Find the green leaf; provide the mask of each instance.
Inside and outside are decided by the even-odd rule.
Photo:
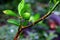
[[[26,3],[25,3],[24,7],[21,11],[20,13],[21,15],[19,16],[23,16],[24,13],[27,12],[31,13],[31,5]],[[28,9],[29,9],[29,10],[28,11]]]
[[[34,22],[38,20],[40,18],[40,14],[36,13],[38,14],[34,14],[36,15],[30,17],[29,21]]]
[[[19,22],[17,20],[13,19],[8,19],[7,22],[15,25],[19,26]]]
[[[29,20],[29,21],[34,22],[34,16],[31,16]]]
[[[24,8],[27,12],[31,12],[31,5],[27,3],[26,5],[25,3],[25,8]],[[28,9],[29,9],[29,10],[28,11]]]
[[[22,17],[26,20],[29,20],[30,16],[30,13],[26,12],[25,12]]]
[[[18,11],[20,16],[21,16],[21,12],[24,7],[25,1],[23,0],[19,3],[18,7]]]
[[[3,13],[10,16],[16,16],[17,18],[17,14],[11,10],[4,10]]]
[[[39,15],[38,13],[34,15],[34,19],[35,21],[39,19],[40,17],[40,13]]]

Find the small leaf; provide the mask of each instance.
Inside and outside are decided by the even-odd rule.
[[[20,16],[21,16],[21,12],[24,7],[25,1],[23,0],[19,3],[18,7],[18,11]]]
[[[3,13],[10,16],[17,16],[17,14],[11,10],[4,10]]]
[[[29,20],[29,21],[34,22],[34,16],[31,16]]]
[[[31,5],[26,3],[25,5],[24,3],[24,8],[22,9],[20,13],[21,15],[22,17],[23,15],[23,14],[27,12],[30,13],[31,13]],[[29,9],[29,10],[28,11],[28,9]]]
[[[40,13],[39,15],[38,13],[34,15],[34,19],[35,21],[39,19],[40,17]]]
[[[38,20],[40,18],[40,14],[36,13],[38,14],[34,14],[36,15],[30,17],[29,21],[34,22]]]
[[[8,19],[7,22],[15,25],[19,26],[19,22],[17,20],[13,19]]]
[[[26,12],[27,13],[24,13],[22,17],[26,20],[29,20],[30,16],[30,13]]]
[[[24,9],[28,12],[32,11],[31,10],[31,5],[29,4],[25,4],[25,8]],[[28,9],[29,9],[29,10],[28,11]]]

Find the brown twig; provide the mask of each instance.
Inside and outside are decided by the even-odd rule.
[[[14,38],[14,40],[17,40],[20,33],[25,29],[29,27],[32,27],[33,25],[34,23],[34,25],[48,17],[48,16],[52,14],[53,10],[56,8],[59,3],[59,1],[57,1],[57,2],[51,10],[45,15],[41,18],[30,25],[26,26],[28,27],[22,28],[19,30]]]

